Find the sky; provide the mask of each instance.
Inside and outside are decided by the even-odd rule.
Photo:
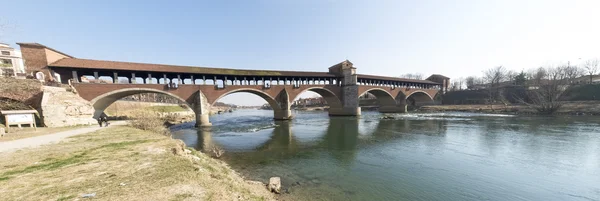
[[[36,1],[20,0],[3,2],[0,23],[5,25],[0,31],[0,41],[16,46],[15,42],[37,42],[79,58],[165,64],[252,69],[308,71],[327,71],[328,67],[347,59],[354,63],[358,73],[391,76],[399,76],[407,73],[440,74],[455,78],[479,75],[486,69],[501,65],[514,71],[567,62],[576,65],[588,59],[600,57],[600,0],[566,0],[562,1],[544,0],[454,0],[388,1],[378,0],[364,1],[342,0],[283,0],[163,1],[124,1],[116,0],[94,1]],[[243,105],[259,105],[266,102],[257,96],[248,94],[231,94],[220,101]]]

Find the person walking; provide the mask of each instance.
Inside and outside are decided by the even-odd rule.
[[[102,119],[102,117],[98,117],[97,120],[98,123],[101,128],[102,126],[102,122],[103,124]]]
[[[104,114],[101,114],[99,118],[97,120],[100,127],[103,127],[103,123],[106,128],[109,124],[108,125],[107,115],[103,113]]]

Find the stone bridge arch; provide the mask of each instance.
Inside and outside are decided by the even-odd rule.
[[[314,87],[310,87],[296,91],[290,99],[292,101],[296,100],[300,94],[301,94],[308,91],[314,92],[318,94],[325,99],[325,100],[330,108],[342,108],[343,106],[342,101],[338,95],[334,90],[323,87],[318,86]]]
[[[212,106],[222,98],[228,95],[244,92],[256,95],[260,97],[266,101],[273,109],[280,109],[280,105],[275,98],[268,94],[260,90],[249,88],[238,88],[240,89],[236,89],[228,91],[209,101],[210,106]]]
[[[204,106],[209,108],[213,106],[218,100],[228,95],[236,93],[244,92],[253,94],[258,96],[265,100],[271,107],[274,113],[274,119],[279,120],[287,120],[292,118],[290,108],[290,104],[289,95],[286,89],[284,88],[274,97],[268,93],[258,89],[252,88],[238,88],[236,89],[229,90],[217,96],[205,98],[205,100],[201,99],[200,98],[201,102],[206,101],[206,105],[205,103]],[[199,114],[203,115],[205,112],[200,108],[198,108],[200,112],[196,112],[198,117],[198,113]],[[203,93],[200,91],[201,96],[205,97]],[[210,124],[206,124],[207,126]]]
[[[421,90],[417,90],[410,92],[406,97],[406,104],[411,107],[416,107],[421,106],[434,104],[434,97],[436,93],[433,94],[433,96],[425,91]]]
[[[144,93],[155,93],[168,95],[174,98],[179,100],[184,103],[189,107],[192,108],[192,104],[186,100],[174,94],[161,90],[149,88],[124,88],[121,89],[110,91],[100,95],[94,98],[90,101],[95,110],[93,118],[98,118],[102,114],[103,114],[105,109],[116,101],[128,96],[133,95]]]
[[[406,106],[404,100],[405,97],[403,93],[400,89],[395,89],[387,87],[378,87],[362,86],[359,89],[359,97],[369,93],[375,96],[377,100],[378,108],[379,112],[384,113],[402,113],[406,112]]]

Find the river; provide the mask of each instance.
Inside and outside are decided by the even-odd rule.
[[[295,112],[296,118],[290,122],[273,122],[272,111],[260,110],[239,110],[234,112],[211,117],[213,127],[209,130],[195,129],[192,122],[171,127],[174,138],[181,139],[189,146],[201,150],[208,150],[215,145],[225,150],[222,160],[248,179],[266,182],[273,176],[280,176],[286,192],[278,198],[285,200],[545,200],[600,200],[600,117],[526,117],[462,113],[395,114],[396,119],[380,119],[383,114],[376,112],[363,112],[362,117],[328,117],[326,112]]]

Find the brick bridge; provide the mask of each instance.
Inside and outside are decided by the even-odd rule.
[[[312,91],[322,96],[330,107],[329,115],[360,116],[359,97],[367,93],[373,94],[377,99],[380,112],[393,113],[401,113],[406,112],[407,105],[417,105],[433,104],[433,100],[438,92],[447,90],[449,78],[439,75],[433,75],[425,80],[417,80],[369,75],[356,74],[356,68],[347,60],[330,67],[328,72],[246,70],[166,65],[79,59],[60,52],[37,43],[19,43],[29,71],[48,80],[58,81],[66,84],[70,83],[77,91],[81,97],[91,102],[95,110],[94,118],[100,115],[110,104],[124,97],[141,93],[156,93],[167,94],[188,104],[196,114],[196,126],[210,126],[209,117],[210,107],[221,98],[229,94],[241,92],[248,92],[259,96],[266,100],[273,110],[275,119],[284,120],[292,118],[290,108],[292,101],[305,91]],[[104,82],[91,82],[81,79],[87,77],[94,77],[96,81],[109,80]]]

